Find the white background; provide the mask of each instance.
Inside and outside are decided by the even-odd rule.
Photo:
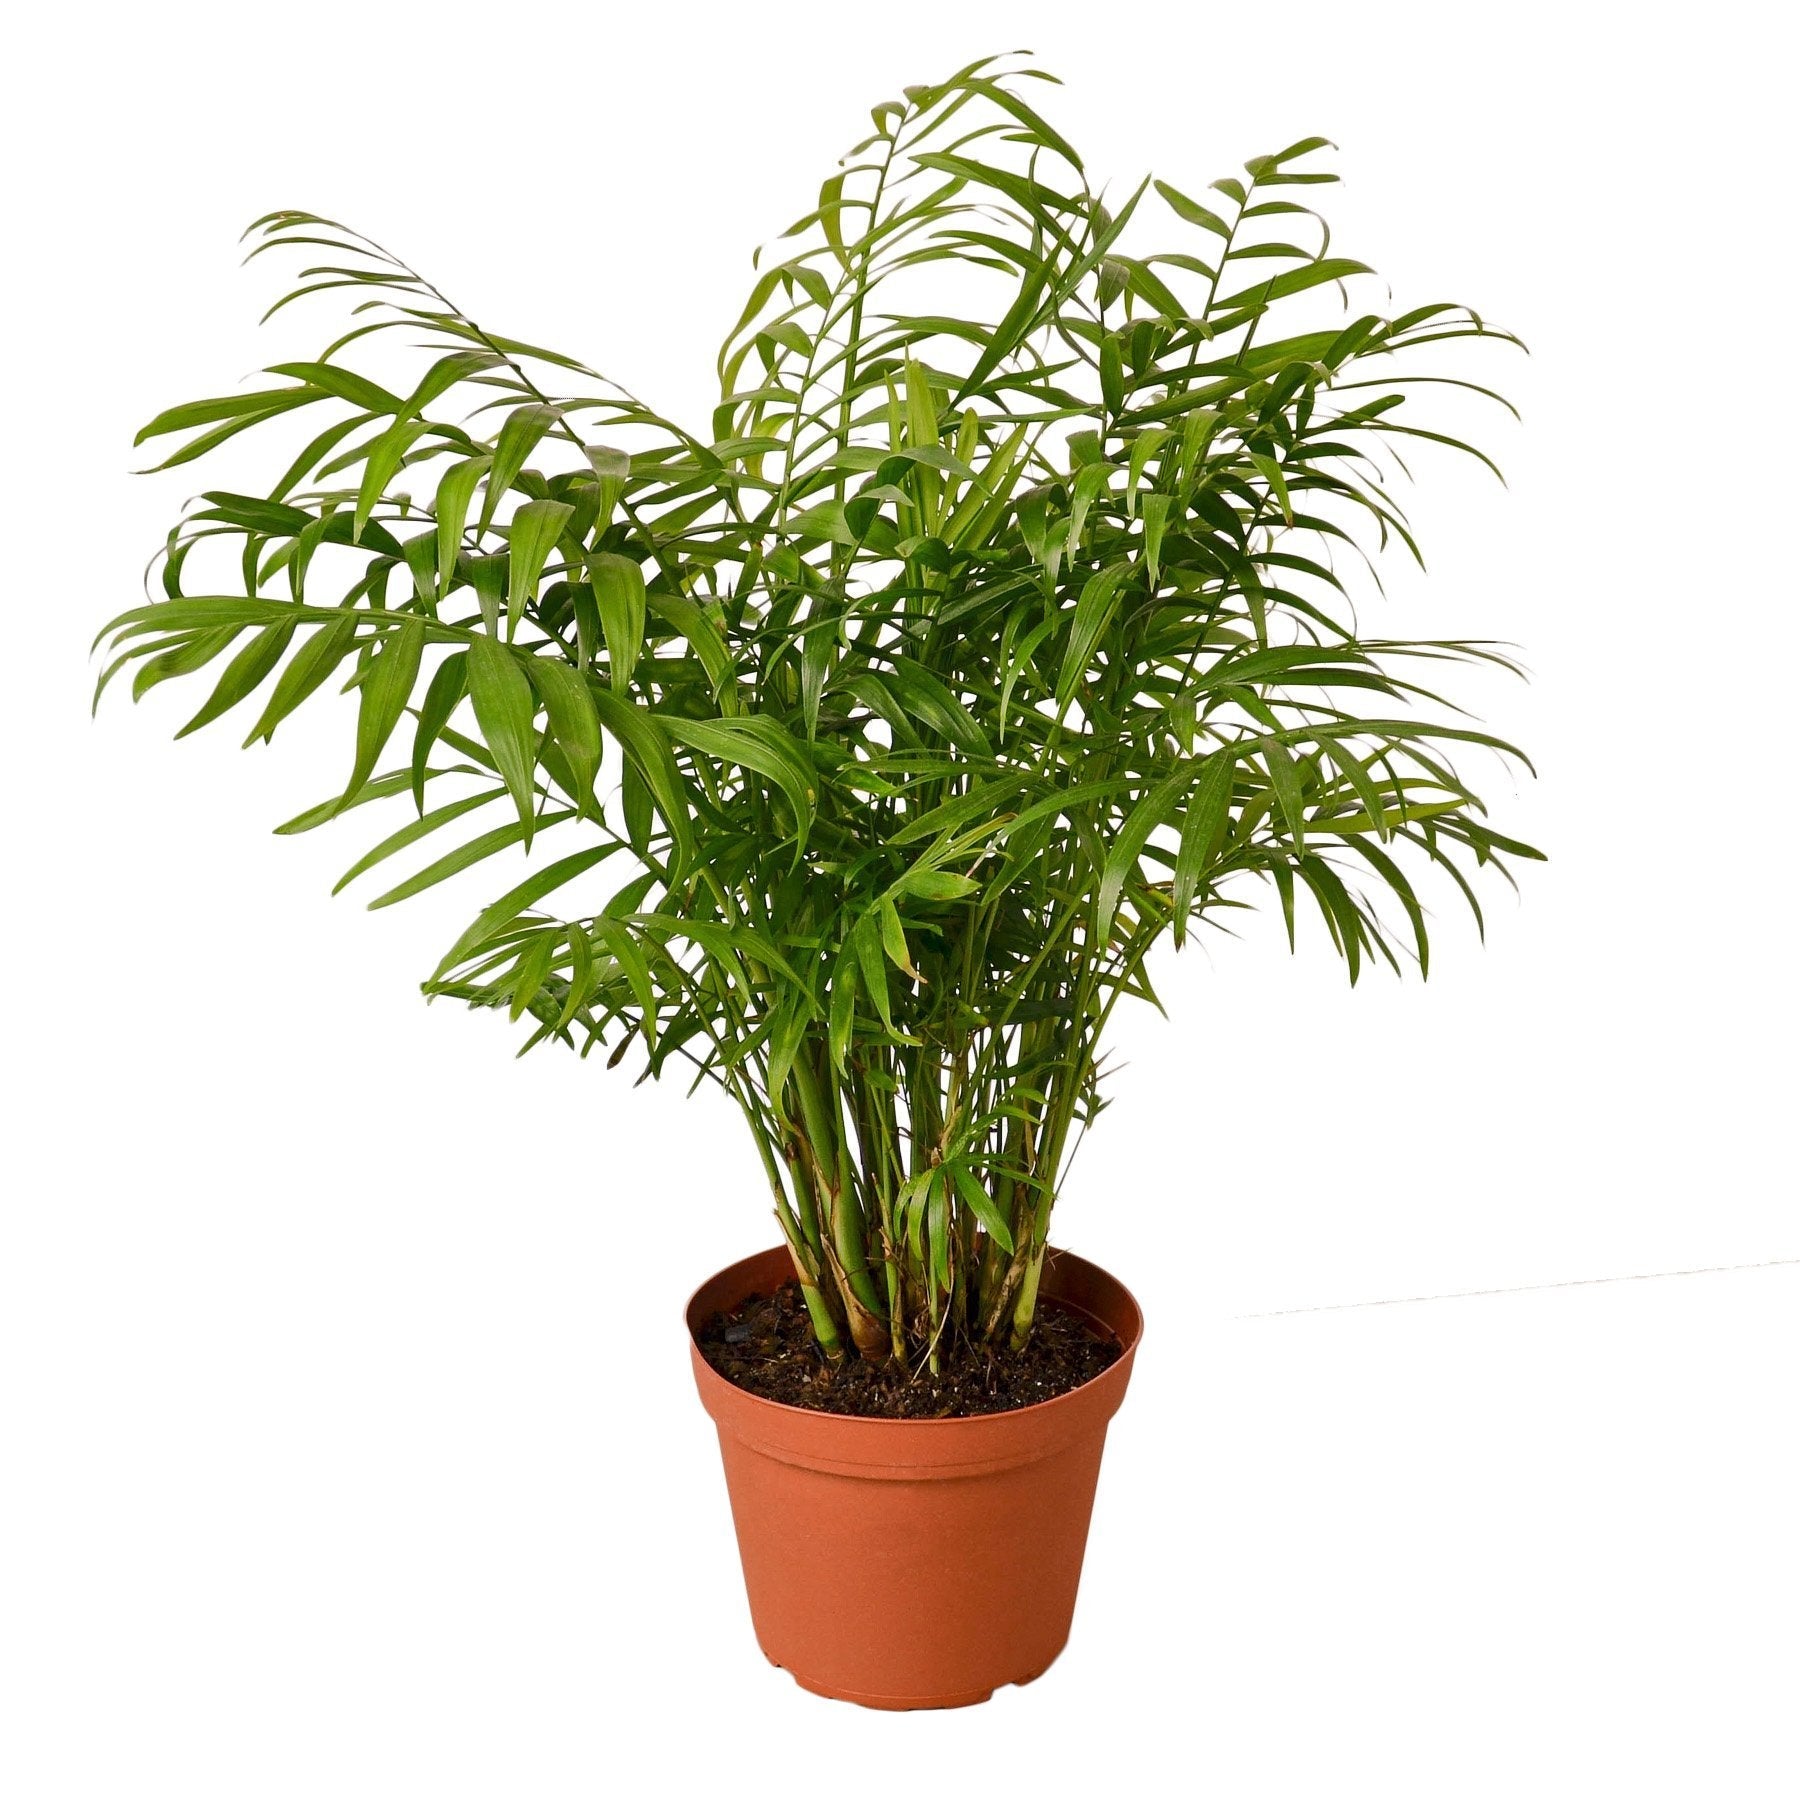
[[[9,1188],[0,1243],[0,1789],[10,1800],[847,1792],[1789,1797],[1800,1790],[1800,1489],[1794,1477],[1800,1257],[1792,1152],[1793,398],[1790,148],[1777,132],[1793,52],[1751,8],[1082,6],[426,7],[363,3],[43,11],[9,42],[5,441]],[[1135,1286],[1151,1329],[1109,1452],[1074,1643],[1047,1679],[964,1714],[879,1717],[804,1696],[756,1655],[712,1441],[690,1387],[678,1310],[701,1275],[772,1238],[753,1155],[720,1105],[629,1085],[551,1049],[516,1063],[504,1024],[420,1004],[415,983],[496,880],[374,915],[327,890],[367,835],[276,840],[266,830],[342,780],[343,736],[298,728],[251,756],[228,729],[168,742],[197,695],[168,689],[88,723],[86,646],[191,488],[264,473],[253,456],[132,482],[130,433],[152,413],[324,342],[325,315],[256,333],[273,276],[234,270],[236,231],[271,206],[311,206],[392,242],[485,322],[594,360],[674,411],[703,417],[714,345],[738,309],[752,246],[799,214],[878,98],[1020,41],[1068,83],[1043,104],[1121,187],[1150,166],[1189,190],[1307,132],[1338,141],[1335,247],[1379,267],[1399,304],[1462,298],[1524,335],[1536,354],[1496,370],[1526,415],[1488,428],[1512,486],[1434,463],[1414,507],[1432,574],[1397,591],[1392,627],[1517,640],[1535,680],[1481,692],[1489,722],[1533,750],[1541,779],[1500,783],[1498,821],[1552,851],[1516,900],[1494,888],[1486,950],[1447,905],[1433,980],[1347,986],[1315,933],[1290,960],[1271,920],[1163,963],[1170,1018],[1127,1022],[1115,1105],[1074,1169],[1059,1236]],[[1511,1287],[1536,1291],[1373,1307],[1356,1303]]]

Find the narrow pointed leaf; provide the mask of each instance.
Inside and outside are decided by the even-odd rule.
[[[353,800],[373,772],[375,764],[407,708],[419,673],[425,634],[422,626],[415,624],[389,630],[375,653],[372,670],[361,683],[354,769],[343,797],[344,804]]]
[[[419,710],[411,757],[412,787],[417,807],[422,813],[424,789],[431,750],[466,693],[468,656],[465,650],[447,656],[434,672]]]
[[[594,598],[607,651],[609,672],[615,691],[628,688],[643,644],[646,616],[646,592],[642,567],[630,558],[612,553],[601,553],[588,558]]]
[[[534,656],[527,663],[529,677],[543,702],[551,736],[565,758],[577,789],[572,796],[585,810],[596,810],[594,784],[602,759],[602,737],[599,718],[588,679],[583,674],[558,658]]]
[[[573,505],[547,499],[530,501],[515,512],[508,528],[509,556],[508,589],[508,635],[512,636],[526,611],[537,599],[539,581],[551,549],[574,512]]]
[[[480,635],[469,645],[466,682],[478,727],[518,811],[527,844],[530,840],[535,794],[536,733],[534,723],[536,701],[531,684],[513,651],[492,636]]]
[[[604,844],[579,851],[536,872],[482,911],[438,963],[433,979],[439,979],[546,896],[611,855],[620,847],[615,844]]]

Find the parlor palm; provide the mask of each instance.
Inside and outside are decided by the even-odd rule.
[[[189,730],[255,699],[250,744],[328,688],[353,688],[357,723],[342,787],[283,830],[308,830],[382,800],[391,826],[346,872],[383,906],[522,847],[531,872],[479,912],[431,973],[426,992],[507,1010],[539,1042],[711,1080],[742,1109],[824,1355],[937,1362],[969,1343],[1023,1344],[1031,1329],[1061,1171],[1099,1106],[1103,1034],[1122,998],[1151,999],[1149,952],[1265,892],[1294,920],[1310,908],[1349,968],[1429,962],[1424,873],[1479,911],[1473,875],[1537,853],[1496,831],[1452,756],[1472,745],[1514,754],[1427,690],[1445,665],[1504,659],[1489,645],[1364,636],[1351,593],[1383,548],[1417,554],[1390,480],[1409,441],[1464,445],[1413,416],[1449,340],[1512,340],[1458,305],[1364,311],[1364,265],[1333,253],[1310,200],[1323,142],[1297,142],[1195,196],[1157,180],[1107,202],[1028,98],[1031,72],[979,64],[874,108],[873,127],[762,266],[719,356],[720,399],[710,418],[682,427],[581,363],[488,330],[390,252],[334,221],[286,210],[256,222],[253,251],[307,256],[296,292],[355,303],[345,335],[256,390],[171,408],[140,435],[178,441],[166,469],[299,413],[321,427],[261,493],[210,491],[169,536],[157,598],[112,622],[110,666],[139,693],[169,678],[219,671]],[[399,332],[424,352],[410,387],[356,372],[373,334]]]

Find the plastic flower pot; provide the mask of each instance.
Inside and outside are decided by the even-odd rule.
[[[687,1306],[691,1356],[702,1401],[717,1427],[754,1629],[765,1656],[813,1693],[884,1709],[942,1708],[978,1703],[1004,1684],[1029,1682],[1046,1671],[1069,1635],[1107,1426],[1123,1400],[1143,1325],[1131,1293],[1101,1268],[1067,1252],[1050,1252],[1041,1291],[1117,1339],[1123,1354],[1096,1379],[1047,1402],[996,1414],[945,1420],[891,1420],[829,1414],[767,1401],[737,1387],[708,1365],[694,1338],[706,1319],[792,1277],[787,1251],[773,1249],[735,1263],[701,1285]]]

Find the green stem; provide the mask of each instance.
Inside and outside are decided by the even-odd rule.
[[[816,1338],[829,1363],[834,1366],[841,1364],[846,1353],[836,1320],[820,1282],[817,1262],[798,1235],[797,1223],[791,1210],[778,1193],[776,1210],[786,1238],[790,1255]]]
[[[861,1212],[850,1174],[842,1109],[834,1079],[827,1096],[805,1051],[795,1061],[793,1078],[800,1097],[805,1126],[803,1144],[812,1161],[812,1175],[819,1188],[828,1235],[827,1260],[838,1283],[858,1347],[865,1354],[885,1353],[886,1332],[882,1322],[883,1304],[869,1269]]]
[[[1041,1272],[1046,1246],[1040,1243],[1026,1262],[1013,1314],[1011,1346],[1014,1352],[1021,1352],[1026,1346],[1033,1326]]]

